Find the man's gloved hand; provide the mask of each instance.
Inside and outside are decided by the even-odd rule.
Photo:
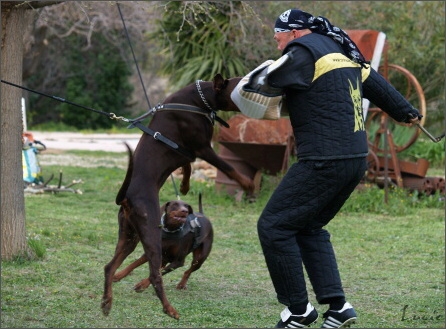
[[[413,108],[412,108],[407,115],[404,121],[406,123],[417,123],[423,118],[423,114],[422,116],[417,109]]]
[[[282,89],[272,87],[269,85],[267,80],[268,66],[253,72],[250,77],[248,83],[243,86],[242,88],[244,91],[253,92],[269,97],[273,97],[282,96],[284,92]]]

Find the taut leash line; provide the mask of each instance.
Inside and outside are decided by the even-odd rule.
[[[121,116],[121,117],[116,116],[114,113],[108,113],[104,111],[98,110],[88,107],[71,102],[63,98],[56,96],[49,95],[41,92],[36,91],[26,87],[22,86],[3,80],[1,80],[1,82],[15,87],[35,93],[46,97],[51,98],[60,102],[65,103],[82,108],[107,116],[111,119],[118,119],[126,122],[130,122],[130,120],[125,118]]]
[[[52,99],[91,111],[104,115],[105,115],[111,119],[121,120],[122,121],[131,123],[131,126],[136,126],[142,131],[148,134],[158,141],[162,142],[183,156],[187,158],[191,161],[195,161],[195,156],[193,153],[177,144],[169,139],[163,136],[160,132],[156,132],[142,124],[139,120],[128,119],[121,116],[117,116],[113,113],[108,113],[104,111],[94,109],[89,107],[74,103],[57,96],[53,96],[40,92],[34,90],[26,87],[15,84],[7,81],[1,80],[1,82],[12,86],[32,92]]]
[[[148,103],[149,109],[151,108],[150,102],[147,93],[146,88],[145,88],[141,73],[137,62],[135,55],[128,32],[127,28],[125,24],[124,18],[118,1],[116,3],[124,28],[124,29],[133,57],[138,73],[144,92],[147,103]]]

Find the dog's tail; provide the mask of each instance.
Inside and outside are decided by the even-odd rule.
[[[126,175],[123,183],[116,197],[115,201],[117,205],[120,205],[125,198],[126,193],[130,182],[133,169],[133,152],[130,146],[125,142],[124,143],[127,148],[129,157],[129,161]]]
[[[203,213],[202,200],[202,195],[200,191],[199,193],[199,211],[201,214],[205,214]]]

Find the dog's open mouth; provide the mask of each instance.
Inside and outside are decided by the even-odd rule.
[[[177,222],[177,223],[182,224],[186,222],[186,218],[188,217],[183,216],[179,217],[181,216],[174,216],[172,219]]]
[[[165,222],[166,227],[167,227],[171,230],[177,229],[181,227],[187,220],[187,214],[183,212],[176,212],[172,211],[169,215],[167,220]]]

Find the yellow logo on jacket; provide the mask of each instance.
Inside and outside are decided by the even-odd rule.
[[[349,88],[354,110],[354,119],[355,123],[354,128],[354,132],[359,131],[363,131],[365,130],[363,117],[362,112],[362,98],[360,92],[358,79],[356,84],[356,88],[353,87],[353,85],[349,79],[350,88],[349,86]]]

